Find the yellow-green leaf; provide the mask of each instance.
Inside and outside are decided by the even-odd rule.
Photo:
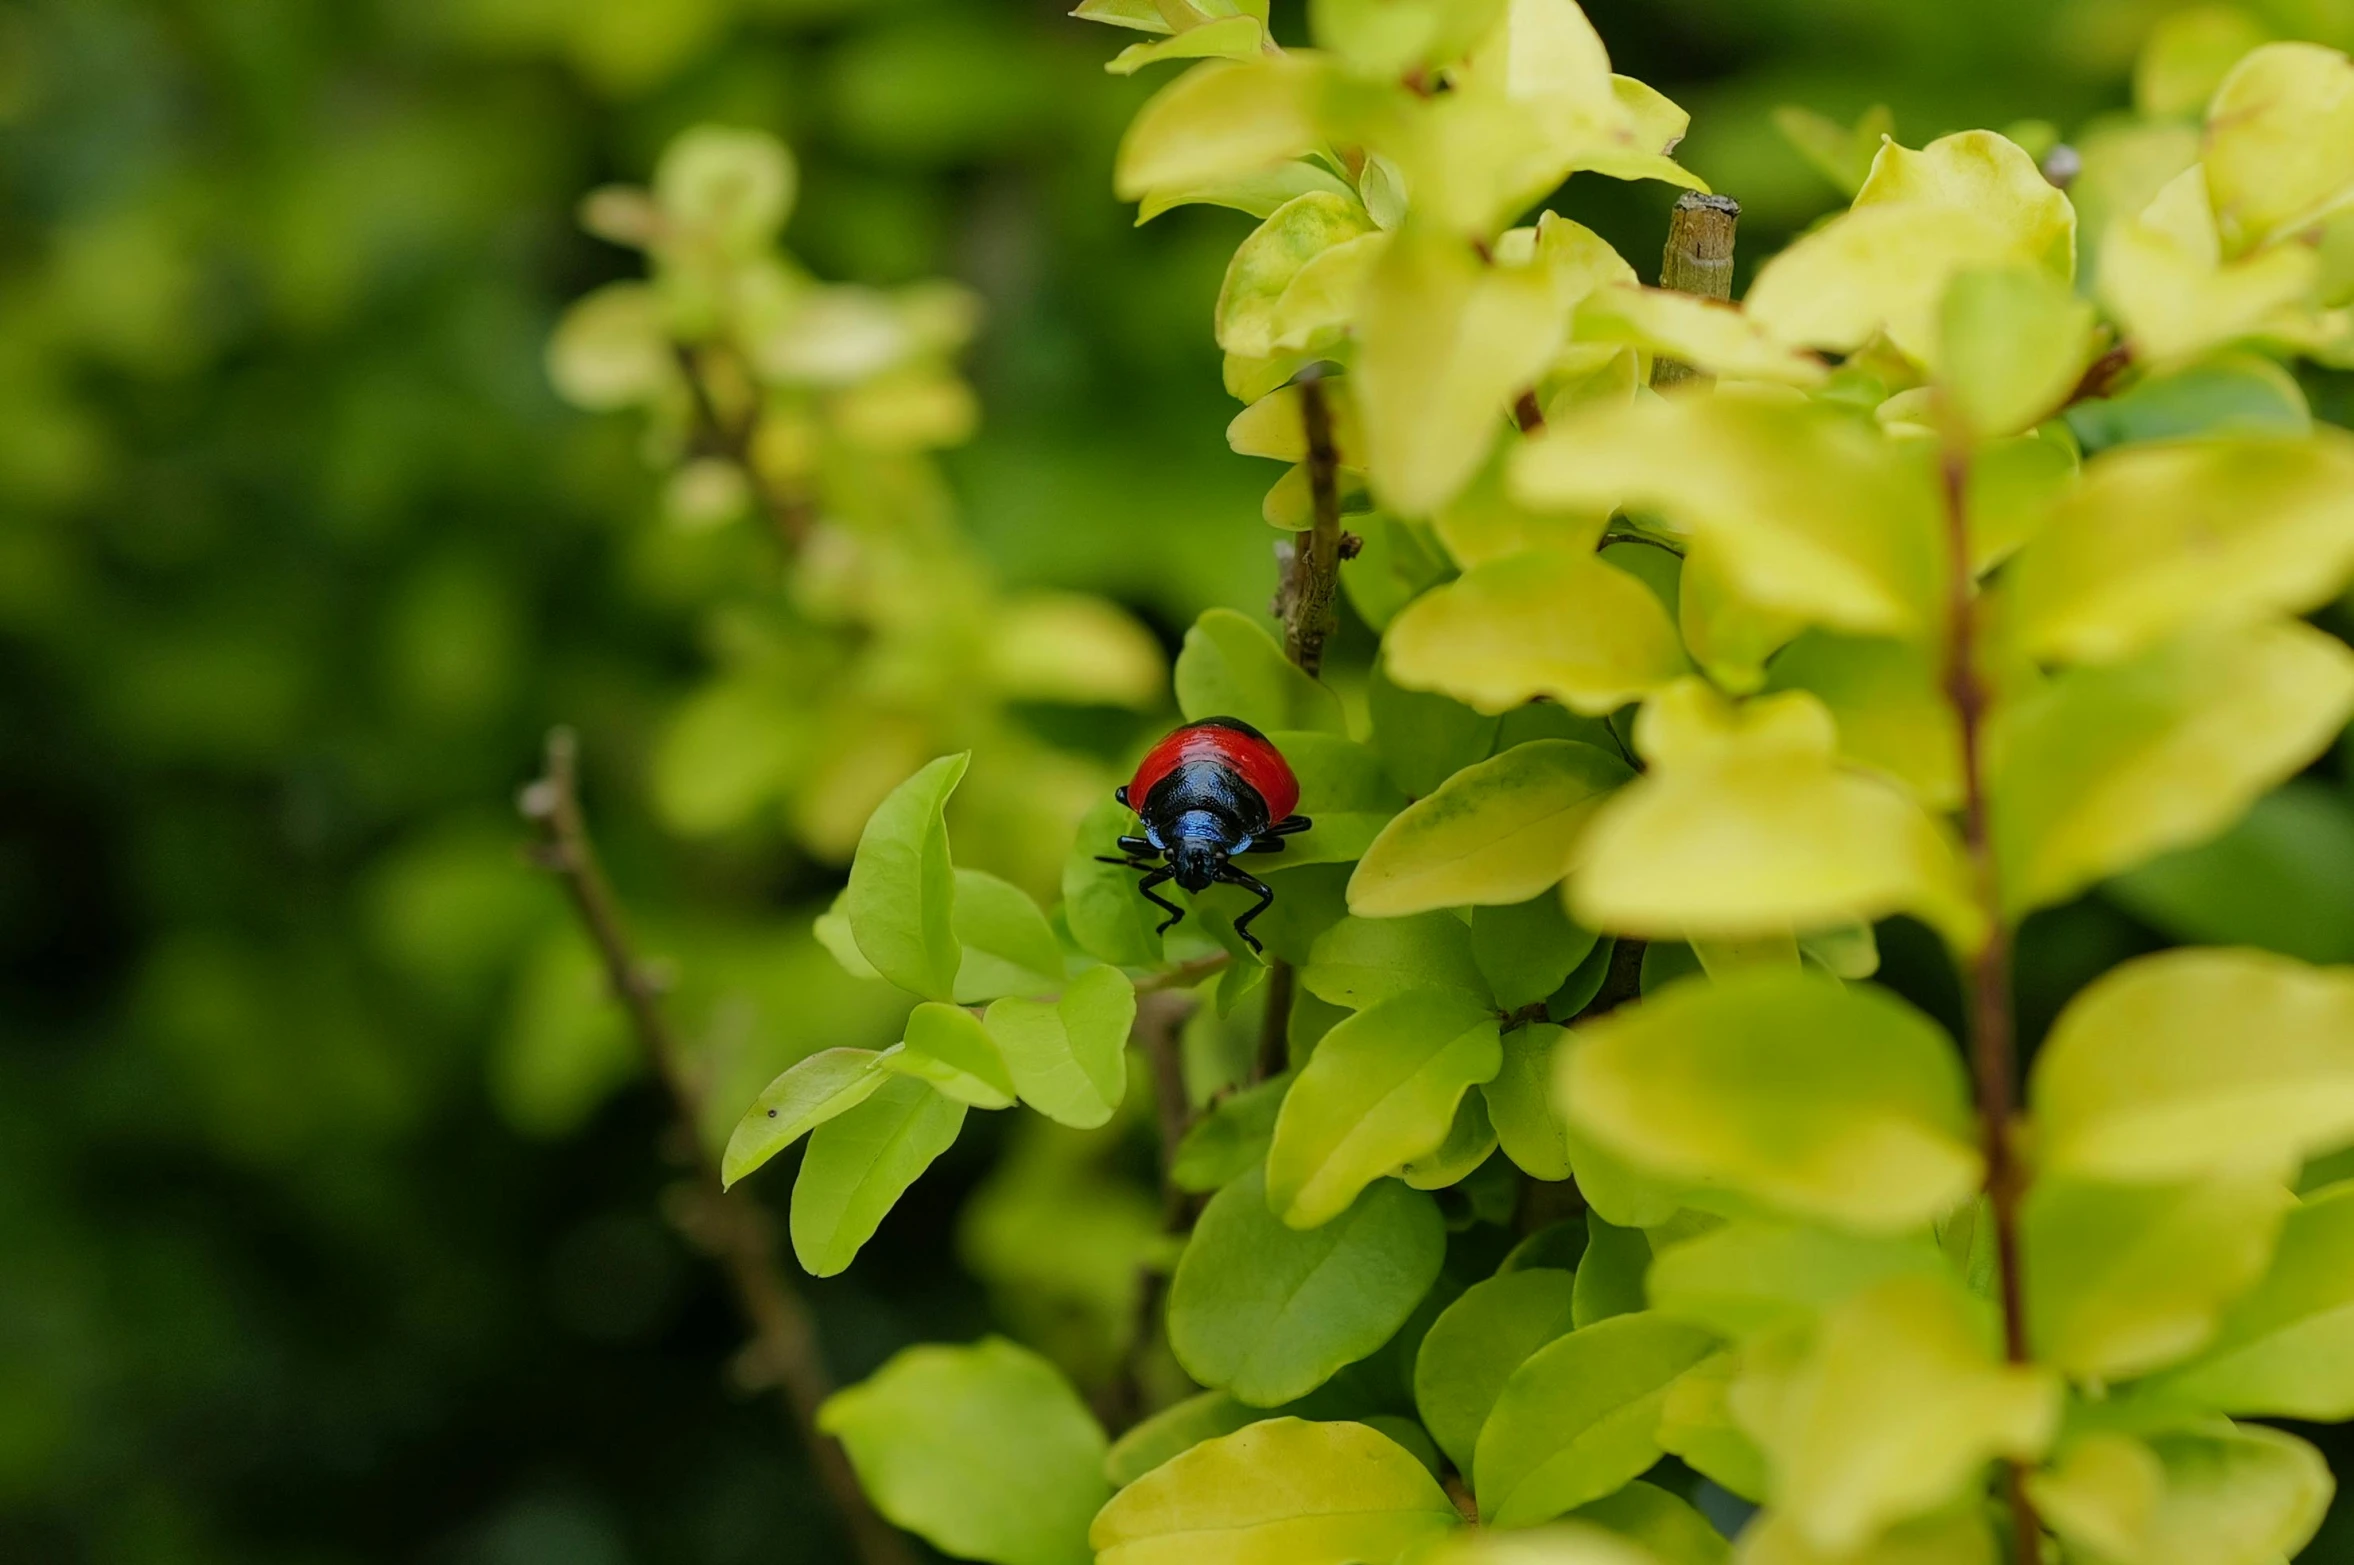
[[[2289,237],[2354,201],[2354,64],[2343,53],[2314,43],[2270,43],[2245,56],[2224,80],[2208,106],[2204,159],[2218,224],[2233,254]]]
[[[1392,237],[1367,275],[1358,303],[1357,393],[1367,441],[1368,473],[1378,500],[1401,515],[1423,516],[1446,504],[1479,469],[1503,424],[1511,400],[1534,384],[1563,337],[1570,303],[1548,267],[1487,266],[1455,234],[1410,224]]]
[[[1600,801],[1634,775],[1621,759],[1589,745],[1562,739],[1526,743],[1458,772],[1393,818],[1366,851],[1349,884],[1350,910],[1360,917],[1386,918],[1450,907],[1518,904],[1553,886],[1569,869],[1577,838]]]
[[[887,1080],[875,1050],[832,1047],[805,1057],[771,1082],[731,1134],[722,1163],[723,1186],[731,1186],[821,1124],[861,1104]]]
[[[1959,1203],[1977,1185],[1981,1164],[1960,1065],[1949,1040],[1928,1019],[1888,994],[1798,970],[1759,967],[1713,981],[1685,981],[1575,1030],[1561,1057],[1558,1095],[1573,1129],[1642,1171],[1693,1188],[1727,1191],[1770,1210],[1868,1232],[1895,1232],[1924,1224]]]
[[[1270,1209],[1291,1228],[1317,1228],[1347,1210],[1366,1186],[1403,1165],[1430,1155],[1446,1141],[1464,1094],[1495,1076],[1502,1062],[1495,1013],[1452,992],[1403,993],[1351,1015],[1322,1036],[1282,1102],[1268,1156],[1266,1186]]]
[[[1709,1355],[1714,1341],[1697,1329],[1645,1312],[1616,1316],[1560,1337],[1532,1354],[1507,1380],[1478,1436],[1474,1465],[1475,1487],[1483,1520],[1504,1529],[1534,1525],[1611,1494],[1657,1461],[1661,1451],[1656,1438],[1661,1405],[1676,1378]]]
[[[1999,712],[1990,766],[1993,829],[2003,904],[2015,914],[2063,900],[2090,884],[2170,849],[2201,842],[2235,822],[2255,800],[2325,750],[2354,710],[2354,653],[2332,637],[2297,623],[2273,623],[2171,640],[2122,665],[2070,669]]]
[[[1923,634],[1935,621],[1943,572],[1936,492],[1926,453],[1908,449],[1829,407],[1777,396],[1720,391],[1594,409],[1548,430],[1516,455],[1511,472],[1513,492],[1525,503],[1539,507],[1626,508],[1654,513],[1716,549],[1729,585],[1750,604],[1862,634]]]
[[[1256,622],[1232,610],[1216,608],[1204,612],[1187,634],[1173,674],[1178,704],[1189,721],[1218,716],[1236,717],[1267,732],[1294,730],[1346,731],[1340,710],[1332,692],[1289,661],[1269,633]]]
[[[1000,1109],[1011,1107],[1016,1095],[1005,1063],[979,1018],[962,1006],[925,1002],[910,1014],[902,1047],[885,1053],[878,1061],[885,1070],[925,1080],[943,1095],[977,1108]]]
[[[2029,1088],[2041,1159],[2048,1170],[2108,1180],[2159,1181],[2256,1173],[2280,1177],[2301,1158],[2354,1142],[2354,974],[2255,951],[2188,949],[2137,960],[2114,969],[2080,993],[2061,1015],[2034,1064]]]
[[[2306,245],[2279,245],[2226,260],[2209,201],[2208,173],[2203,165],[2194,165],[2172,180],[2140,214],[2113,223],[2101,246],[2098,295],[2123,328],[2137,359],[2156,367],[2179,364],[2227,343],[2259,337],[2299,344],[2315,342],[2329,330],[2309,309],[2322,271],[2319,257]]]
[[[2055,1471],[2037,1475],[2032,1492],[2060,1537],[2094,1557],[2128,1559],[2140,1565],[2270,1565],[2298,1554],[2318,1529],[2335,1487],[2320,1453],[2303,1441],[2280,1431],[2217,1420],[2137,1438],[2110,1432],[2077,1441]]]
[[[1587,927],[1654,938],[1743,938],[1873,920],[1899,910],[1918,913],[1967,946],[1979,935],[1962,864],[1949,832],[1898,787],[1837,764],[1832,719],[1820,702],[1802,691],[1764,697],[1736,711],[1694,680],[1648,702],[1637,726],[1637,741],[1653,769],[1605,803],[1588,826],[1568,892],[1572,914]]]
[[[1216,337],[1222,349],[1241,356],[1266,357],[1276,352],[1275,316],[1278,303],[1304,266],[1318,255],[1343,242],[1376,232],[1371,218],[1353,197],[1313,191],[1298,197],[1273,213],[1239,246],[1229,264],[1215,307]]]
[[[2079,381],[2096,348],[2093,307],[2076,295],[2068,279],[2037,266],[2018,265],[1962,271],[1948,285],[1940,310],[1940,379],[1964,425],[1982,439],[2010,435],[2033,425],[2062,405]]]
[[[1578,712],[1601,716],[1679,676],[1685,665],[1674,627],[1658,599],[1637,579],[1590,556],[1547,549],[1496,559],[1426,594],[1399,614],[1385,636],[1385,663],[1391,679],[1407,689],[1438,691],[1486,713],[1502,713],[1537,697],[1549,697]]]
[[[1622,283],[1591,294],[1577,310],[1572,336],[1578,341],[1626,344],[1678,360],[1713,375],[1808,387],[1821,384],[1827,373],[1820,359],[1782,344],[1730,302]]]
[[[1891,141],[1884,144],[1854,203],[1859,210],[1884,205],[1927,204],[1971,212],[2002,234],[2017,254],[2064,280],[2074,277],[2076,217],[2068,198],[2047,179],[2033,156],[2005,137],[1992,131],[1974,130],[1944,136],[1916,153]]]
[[[1811,631],[1796,640],[1773,661],[1767,690],[1806,690],[1821,701],[1836,725],[1838,752],[1843,759],[1882,773],[1905,785],[1928,809],[1944,811],[1960,807],[1963,795],[1958,720],[1944,694],[1935,649],[1919,643]]]
[[[1794,1358],[1755,1354],[1731,1393],[1733,1410],[1768,1454],[1775,1511],[1811,1546],[1831,1556],[1857,1549],[1893,1525],[1941,1509],[1975,1488],[1979,1469],[1996,1456],[2033,1460],[2046,1448],[2057,1428],[2062,1388],[2049,1369],[2004,1365],[1996,1349],[1990,1311],[1948,1277],[1902,1276],[1867,1289],[1828,1312],[1804,1352]]]
[[[2263,1177],[2212,1177],[2187,1184],[2115,1185],[2062,1177],[2040,1179],[2025,1203],[2021,1236],[2031,1338],[2036,1358],[2081,1379],[2107,1383],[2138,1376],[2188,1358],[2214,1337],[2225,1305],[2257,1283],[2293,1199],[2283,1184]]]
[[[1314,1423],[1284,1418],[1267,1420],[1189,1449],[1120,1492],[1096,1517],[1088,1537],[1100,1565],[1351,1565],[1364,1560],[1393,1560],[1416,1542],[1461,1526],[1461,1518],[1434,1478],[1412,1454],[1372,1429],[1356,1423]]]
[[[2152,1381],[2150,1388],[2159,1397],[2242,1415],[2289,1417],[2335,1422],[2354,1414],[2354,1183],[2340,1183],[2315,1194],[2289,1211],[2269,1268],[2258,1284],[2229,1310],[2213,1342],[2199,1359]]]
[[[1310,103],[1316,87],[1315,67],[1293,60],[1265,57],[1245,62],[1211,61],[1195,67],[1163,88],[1138,113],[1122,140],[1115,168],[1115,188],[1122,199],[1138,199],[1166,189],[1190,189],[1268,170],[1315,148],[1319,138]]]
[[[1160,40],[1130,45],[1104,66],[1108,73],[1127,76],[1146,66],[1166,61],[1212,58],[1250,60],[1262,54],[1266,41],[1265,27],[1257,16],[1239,15],[1220,18]]]
[[[2182,631],[2304,613],[2337,595],[2354,573],[2354,435],[2324,427],[2303,439],[2230,438],[2121,448],[2093,459],[2006,576],[2010,625],[2024,651],[2041,660],[2111,662],[2132,656]]]

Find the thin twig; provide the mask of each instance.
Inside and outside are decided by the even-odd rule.
[[[1341,551],[1341,516],[1338,480],[1339,456],[1334,440],[1331,413],[1319,370],[1311,369],[1299,377],[1313,520],[1309,532],[1294,541],[1279,594],[1288,658],[1312,677],[1320,676],[1326,643],[1332,631]]]
[[[1278,959],[1270,963],[1266,991],[1266,1004],[1253,1075],[1254,1081],[1265,1081],[1289,1069],[1289,1021],[1295,998],[1296,974],[1290,963]]]
[[[793,1426],[865,1565],[914,1565],[905,1541],[870,1506],[841,1447],[817,1427],[817,1410],[833,1390],[809,1309],[778,1265],[773,1220],[747,1194],[720,1190],[719,1172],[697,1133],[701,1095],[681,1046],[660,1005],[662,986],[652,968],[635,954],[615,896],[594,851],[578,795],[576,738],[561,727],[547,737],[545,774],[522,791],[520,810],[538,833],[533,859],[559,879],[600,956],[609,984],[628,1012],[636,1039],[670,1096],[683,1143],[695,1149],[696,1180],[673,1213],[689,1237],[720,1261],[754,1337],[750,1348],[761,1377],[777,1385]]]
[[[682,344],[676,347],[676,358],[695,410],[697,426],[689,445],[700,453],[724,457],[741,470],[788,557],[801,551],[816,520],[814,503],[805,491],[784,489],[762,473],[751,448],[758,423],[757,408],[735,421],[722,415],[700,356],[692,347]]]
[[[1965,785],[1964,837],[1986,932],[1970,968],[1970,1048],[1986,1169],[1986,1191],[1994,1223],[2007,1360],[2016,1365],[2030,1362],[2018,1237],[2018,1219],[2023,1180],[2012,1137],[2016,1090],[2009,937],[2004,923],[1992,850],[1987,791],[1984,781],[1983,731],[1988,699],[1976,666],[1975,610],[1967,519],[1969,456],[1959,444],[1949,444],[1942,468],[1949,574],[1946,692],[1957,714]],[[2041,1527],[2026,1488],[2026,1464],[2014,1459],[2006,1464],[2006,1488],[2012,1514],[2016,1565],[2039,1565]]]
[[[1196,1003],[1191,995],[1164,990],[1147,995],[1140,1005],[1131,1036],[1144,1054],[1152,1075],[1160,1149],[1159,1164],[1165,1235],[1181,1236],[1189,1230],[1198,1212],[1194,1197],[1178,1185],[1174,1174],[1179,1148],[1195,1120],[1183,1069],[1182,1034]],[[1115,1431],[1130,1427],[1145,1414],[1144,1365],[1156,1333],[1169,1280],[1165,1267],[1150,1261],[1140,1267],[1129,1343],[1117,1372],[1095,1400],[1100,1421]]]

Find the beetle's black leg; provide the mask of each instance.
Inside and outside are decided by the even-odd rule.
[[[1313,823],[1307,816],[1295,814],[1271,826],[1261,836],[1278,838],[1303,832],[1310,829]]]
[[[1172,915],[1157,927],[1156,933],[1164,933],[1185,917],[1185,909],[1155,894],[1152,888],[1171,879],[1174,871],[1165,865],[1153,869],[1140,880],[1138,888],[1145,898]]]
[[[1255,952],[1263,955],[1263,948],[1259,940],[1248,932],[1248,925],[1269,907],[1275,898],[1273,890],[1257,879],[1228,863],[1221,867],[1220,879],[1256,893],[1259,899],[1257,903],[1234,921],[1234,930]]]
[[[1121,852],[1132,857],[1154,858],[1160,856],[1160,851],[1147,838],[1125,834],[1116,840],[1116,845]]]
[[[1155,862],[1159,856],[1157,852],[1145,857],[1095,855],[1094,861],[1135,869],[1149,869],[1155,867]]]

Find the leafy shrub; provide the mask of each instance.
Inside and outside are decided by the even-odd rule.
[[[2282,358],[2354,367],[2354,62],[2319,46],[2165,29],[2144,64],[2146,122],[2044,157],[1991,130],[1906,147],[1796,116],[1791,131],[1855,197],[1729,299],[1731,206],[1686,199],[1658,289],[1592,231],[1533,204],[1576,175],[1700,185],[1673,157],[1687,116],[1610,62],[1572,0],[1322,0],[1312,49],[1280,49],[1252,6],[1091,0],[1077,14],[1143,33],[1111,69],[1194,61],[1137,114],[1115,174],[1144,215],[1203,201],[1254,215],[1214,310],[1238,450],[1285,463],[1264,511],[1286,534],[1282,640],[1224,610],[1192,627],[1174,673],[1183,714],[1249,720],[1293,761],[1314,827],[1277,860],[1263,962],[1217,890],[1165,941],[1107,850],[1128,816],[1106,800],[1082,821],[1054,908],[953,856],[947,810],[994,740],[925,764],[873,809],[822,938],[849,971],[901,989],[914,1007],[898,1045],[813,1054],[767,1088],[727,1147],[733,1181],[805,1136],[790,1229],[809,1272],[840,1272],[976,1107],[1103,1127],[1127,1097],[1132,1035],[1155,1076],[1178,1253],[1129,1369],[1142,1392],[1159,1332],[1194,1386],[1111,1442],[1049,1365],[1006,1342],[912,1350],[826,1413],[883,1513],[959,1556],[995,1561],[1900,1562],[2039,1560],[2266,1563],[2305,1545],[2334,1487],[2313,1447],[2256,1419],[2354,1415],[2354,1188],[2331,1181],[2354,1136],[2354,977],[2254,949],[2184,948],[2118,965],[2061,1013],[2020,1088],[2009,964],[2022,919],[2224,832],[2327,748],[2354,711],[2354,651],[2306,619],[2354,578],[2354,436],[2312,421]],[[860,471],[954,430],[927,304],[827,297],[755,255],[791,186],[772,150],[706,133],[673,151],[657,199],[602,197],[591,219],[648,241],[658,281],[593,297],[558,340],[557,371],[579,397],[653,406],[685,496],[888,487]],[[1891,927],[1942,943],[1969,1001],[1963,1046],[1872,975]],[[1319,681],[1336,573],[1381,653],[1362,693]],[[1211,1014],[1264,1006],[1270,1043],[1249,1063],[1184,1046],[1185,995]],[[741,361],[732,403],[694,383],[719,353]],[[884,561],[905,538],[877,522],[861,543]],[[1065,691],[1150,700],[1141,680]],[[825,719],[866,743],[864,706]],[[2070,181],[2101,197],[2090,234]]]

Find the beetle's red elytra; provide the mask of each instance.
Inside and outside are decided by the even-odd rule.
[[[1114,792],[1117,799],[1137,812],[1146,830],[1119,838],[1120,857],[1098,856],[1103,861],[1145,871],[1139,892],[1170,915],[1158,928],[1164,932],[1185,917],[1185,910],[1155,893],[1156,887],[1171,880],[1192,894],[1222,881],[1256,893],[1259,902],[1235,920],[1234,930],[1256,952],[1263,948],[1247,927],[1273,902],[1274,891],[1230,862],[1237,854],[1282,852],[1285,838],[1311,828],[1309,818],[1296,814],[1300,788],[1290,765],[1267,736],[1239,718],[1213,717],[1183,725],[1149,750],[1130,783]]]

